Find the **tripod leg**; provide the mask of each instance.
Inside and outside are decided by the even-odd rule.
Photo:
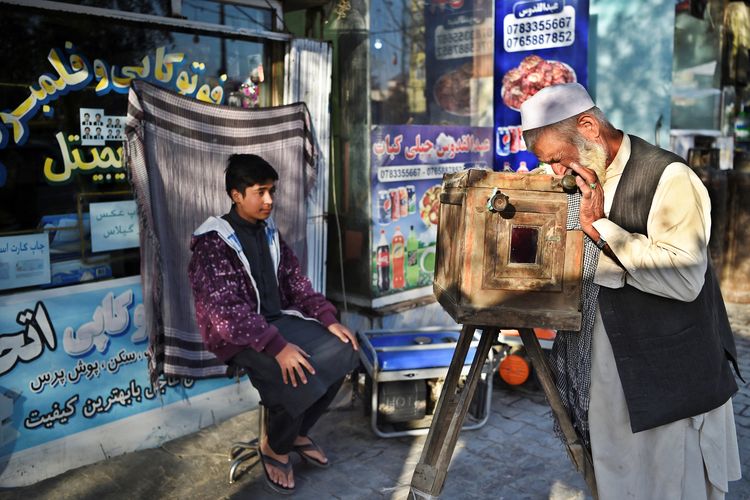
[[[549,402],[554,415],[565,437],[568,453],[578,471],[582,473],[587,484],[594,498],[597,498],[597,490],[592,458],[588,450],[578,435],[563,404],[554,382],[549,365],[534,331],[528,328],[521,328],[519,332],[524,345],[535,369],[540,383]]]
[[[418,464],[415,469],[411,483],[410,498],[421,499],[436,498],[442,490],[450,462],[463,422],[482,371],[482,367],[498,332],[498,328],[484,329],[482,336],[463,389],[459,390],[458,385],[462,369],[473,338],[475,326],[464,325],[457,344],[454,353],[427,438]]]

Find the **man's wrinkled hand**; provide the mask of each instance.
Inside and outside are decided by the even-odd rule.
[[[340,339],[343,343],[351,343],[353,349],[356,351],[359,349],[358,343],[355,336],[347,327],[340,323],[332,323],[328,328],[329,331]]]
[[[571,162],[568,166],[578,174],[575,178],[577,184],[582,194],[580,208],[580,221],[582,229],[591,237],[594,231],[598,237],[598,234],[593,227],[593,222],[605,217],[604,212],[604,194],[603,189],[595,172],[575,162]]]
[[[307,379],[305,370],[314,376],[315,370],[308,360],[309,356],[305,351],[295,344],[289,343],[278,353],[274,356],[281,369],[284,384],[291,383],[293,387],[297,387],[297,376],[302,384],[307,384]]]

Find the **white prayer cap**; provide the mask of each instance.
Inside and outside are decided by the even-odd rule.
[[[545,87],[524,102],[521,106],[520,111],[523,131],[550,125],[579,114],[592,108],[595,104],[584,87],[578,83],[567,83]]]

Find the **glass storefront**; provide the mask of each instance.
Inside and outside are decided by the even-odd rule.
[[[0,82],[0,116],[5,126],[0,128],[0,295],[31,289],[62,286],[91,281],[139,274],[138,223],[133,196],[122,164],[124,131],[129,83],[134,79],[144,79],[178,93],[212,103],[249,107],[271,105],[270,89],[269,46],[265,41],[238,40],[116,22],[88,16],[61,15],[6,8],[0,22],[4,68]],[[257,30],[270,30],[274,25],[273,11],[204,0],[183,1],[183,15],[189,18]],[[130,12],[162,14],[165,6],[160,2],[134,2]],[[111,1],[92,2],[92,6],[111,7]]]
[[[370,290],[376,305],[384,305],[431,295],[439,208],[440,185],[443,174],[462,170],[468,167],[492,168],[492,71],[493,33],[492,2],[485,0],[464,0],[460,2],[420,2],[413,0],[374,0],[370,6],[369,48],[370,52],[370,205],[372,217]]]
[[[340,120],[336,155],[340,166],[343,255],[343,268],[355,270],[341,277],[328,273],[332,289],[345,291],[355,304],[381,311],[406,308],[431,298],[442,176],[472,168],[521,171],[532,169],[537,162],[523,143],[518,109],[522,101],[546,85],[571,81],[587,84],[588,0],[573,0],[554,4],[498,0],[364,0],[351,2],[351,11],[329,23],[330,37],[337,45]],[[360,89],[367,88],[366,101]]]
[[[108,445],[115,455],[158,444],[166,437],[197,430],[208,421],[201,410],[223,419],[256,404],[252,398],[238,401],[234,382],[224,377],[196,381],[189,372],[168,373],[158,368],[159,346],[149,340],[162,333],[149,331],[150,298],[142,289],[138,209],[123,163],[130,83],[140,79],[177,94],[213,105],[260,107],[279,103],[283,78],[283,42],[292,37],[276,30],[278,1],[251,7],[248,0],[232,2],[201,0],[90,0],[83,2],[29,2],[24,7],[0,2],[0,55],[4,64],[0,77],[0,330],[5,343],[0,354],[0,405],[5,409],[0,450],[0,484],[7,486],[28,484],[102,458],[92,453],[106,424],[113,437]],[[208,375],[224,375],[221,365]]]
[[[492,81],[493,29],[492,2],[487,0],[469,0],[460,2],[401,0],[373,0],[370,9],[371,30],[370,35],[371,72],[370,89],[373,124],[411,124],[492,126]]]

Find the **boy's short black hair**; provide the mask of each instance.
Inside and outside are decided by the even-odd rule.
[[[225,170],[225,180],[227,193],[231,198],[231,192],[234,188],[239,192],[244,195],[246,188],[255,185],[278,180],[278,173],[268,162],[258,155],[250,154],[234,154],[229,158],[227,167]]]

